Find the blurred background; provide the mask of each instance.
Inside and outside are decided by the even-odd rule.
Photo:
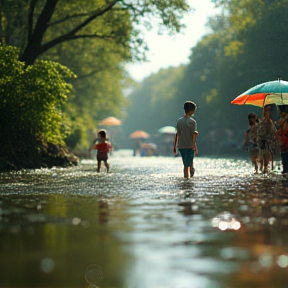
[[[70,77],[68,82],[72,85],[65,104],[61,103],[58,107],[61,118],[59,138],[75,154],[82,157],[88,157],[88,148],[95,139],[100,128],[105,128],[115,149],[132,148],[135,154],[156,155],[171,155],[173,136],[173,132],[163,133],[160,129],[167,126],[175,127],[177,121],[183,114],[183,103],[188,100],[195,101],[198,107],[194,116],[198,123],[199,136],[198,141],[200,155],[243,155],[244,134],[248,126],[247,114],[253,112],[261,116],[261,109],[256,107],[230,105],[233,99],[254,85],[268,81],[277,80],[279,76],[284,80],[288,79],[287,71],[288,63],[287,53],[288,49],[288,2],[284,0],[226,0],[185,1],[177,2],[170,0],[166,7],[157,7],[151,13],[147,11],[141,15],[125,14],[116,9],[98,18],[83,30],[81,35],[73,35],[70,41],[63,41],[62,37],[78,20],[74,22],[63,16],[63,11],[75,16],[80,22],[89,9],[96,9],[95,4],[91,3],[84,6],[76,1],[71,5],[58,2],[48,28],[45,33],[37,59],[57,62],[69,68],[78,77]],[[3,45],[11,45],[19,49],[19,60],[28,61],[27,54],[29,35],[37,20],[46,1],[40,1],[42,5],[33,7],[23,3],[12,4],[8,1],[3,1],[1,38]],[[51,131],[47,130],[49,117],[45,117],[45,121],[38,120],[34,123],[44,123],[42,136],[50,141]],[[102,121],[109,117],[115,117],[120,121],[117,125],[110,124],[106,125]],[[146,132],[148,137],[131,138],[130,134],[139,130]],[[34,13],[32,26],[28,26],[29,11]],[[149,151],[137,151],[140,141]],[[272,112],[273,121],[278,119],[276,107]],[[2,101],[10,90],[6,88]],[[82,11],[84,15],[78,15],[76,11]],[[159,16],[162,8],[165,13]]]

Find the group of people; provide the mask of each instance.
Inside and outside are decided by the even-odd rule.
[[[192,117],[196,109],[196,104],[191,101],[186,101],[184,104],[185,115],[179,119],[177,123],[177,131],[175,135],[173,147],[173,151],[176,155],[178,154],[177,147],[182,157],[184,168],[184,177],[187,178],[193,177],[195,170],[193,166],[193,161],[194,155],[197,155],[197,151],[196,138],[198,134],[196,121]],[[89,151],[93,150],[97,150],[97,172],[100,172],[101,162],[103,161],[106,168],[109,173],[108,154],[112,149],[112,145],[109,142],[107,138],[107,133],[104,129],[98,130],[98,137],[89,148]]]
[[[257,114],[251,113],[248,116],[249,124],[249,128],[246,132],[245,137],[245,143],[251,156],[251,160],[253,164],[256,175],[260,172],[264,174],[269,173],[269,163],[273,168],[274,156],[280,153],[283,167],[282,175],[288,175],[288,105],[278,105],[278,110],[280,118],[275,124],[271,118],[271,109],[272,105],[266,105],[263,109],[263,115],[259,120]],[[196,121],[192,117],[197,107],[195,103],[191,101],[184,102],[184,109],[185,113],[183,117],[179,118],[176,125],[177,129],[174,140],[173,151],[177,155],[177,147],[181,155],[184,167],[183,173],[185,178],[193,177],[195,170],[193,164],[194,155],[197,155],[198,151],[197,152],[196,138],[198,134]]]
[[[260,172],[264,174],[268,173],[269,169],[270,162],[273,169],[274,155],[280,152],[283,168],[282,174],[288,174],[288,105],[278,105],[280,119],[274,124],[270,114],[271,105],[266,105],[263,109],[263,116],[259,119],[255,113],[248,114],[249,127],[245,135],[245,143],[250,154],[252,163],[256,174]],[[183,170],[184,178],[188,178],[193,177],[195,170],[193,164],[194,156],[198,154],[196,139],[198,134],[196,121],[192,117],[197,107],[195,103],[187,100],[184,104],[184,116],[179,118],[176,125],[176,131],[173,144],[173,151],[176,156],[179,150],[184,168]],[[108,173],[109,169],[108,158],[108,152],[112,150],[112,146],[107,139],[107,132],[103,129],[98,132],[98,137],[97,142],[92,145],[89,149],[97,149],[97,160],[98,162],[97,171],[100,172],[101,162],[103,161]]]
[[[270,162],[273,169],[274,155],[280,152],[283,168],[282,174],[284,175],[288,174],[288,105],[279,105],[278,110],[281,118],[274,124],[270,114],[271,105],[266,105],[263,109],[263,115],[259,120],[257,114],[251,113],[248,115],[249,127],[245,134],[245,145],[246,145],[251,157],[251,161],[254,167],[254,173],[257,174],[260,172],[264,174],[268,173]]]

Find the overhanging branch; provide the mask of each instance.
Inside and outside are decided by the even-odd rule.
[[[120,0],[113,0],[104,8],[99,10],[94,13],[84,21],[69,32],[66,34],[58,37],[53,40],[50,41],[45,44],[41,45],[39,55],[43,54],[43,53],[56,45],[66,41],[72,40],[80,38],[98,38],[105,39],[112,38],[112,34],[108,36],[106,35],[90,34],[92,35],[77,35],[75,34],[87,25],[92,21],[98,17],[101,16],[113,8],[113,6]]]
[[[78,80],[82,79],[87,78],[98,73],[102,71],[104,71],[104,69],[96,69],[98,70],[94,70],[89,73],[81,75],[77,75],[76,81],[77,80]]]
[[[94,13],[92,12],[88,13],[83,13],[77,14],[66,16],[66,17],[56,21],[52,22],[49,23],[48,26],[51,26],[59,24],[74,18],[89,16],[90,15]]]
[[[33,21],[34,13],[36,2],[38,0],[31,0],[29,8],[28,19],[28,41],[30,40],[32,36],[33,26]]]
[[[101,16],[111,9],[119,0],[114,0],[107,6],[103,9],[101,11],[101,9],[95,12],[94,14],[87,18],[87,19],[77,26],[72,30],[68,33],[66,34],[68,35],[72,35],[76,34],[76,33],[87,25],[92,21],[98,17]]]
[[[44,54],[43,53],[56,45],[57,45],[66,41],[74,40],[82,38],[97,38],[105,40],[109,39],[113,39],[114,35],[113,31],[110,35],[106,35],[90,34],[71,35],[66,35],[59,37],[56,39],[46,43],[41,46],[40,54]]]
[[[73,36],[71,39],[68,40],[72,40],[82,38],[97,38],[106,40],[107,39],[114,39],[112,38],[116,35],[112,32],[110,35],[106,35],[92,34],[82,34]]]

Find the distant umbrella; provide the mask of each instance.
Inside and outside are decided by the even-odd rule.
[[[108,117],[102,120],[102,121],[98,123],[98,125],[105,126],[118,126],[122,125],[122,121],[119,119],[115,117]]]
[[[175,134],[175,127],[171,126],[165,126],[161,128],[157,131],[160,133],[165,134]]]
[[[145,139],[150,137],[150,135],[146,132],[141,130],[137,130],[130,134],[130,138],[133,139],[138,139],[140,138]]]

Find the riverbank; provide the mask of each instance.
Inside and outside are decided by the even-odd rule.
[[[56,145],[51,143],[47,143],[37,149],[30,151],[32,150],[26,149],[27,153],[17,153],[13,150],[8,153],[4,155],[0,156],[0,171],[12,171],[26,169],[53,168],[51,167],[71,167],[79,164],[79,158],[77,157],[66,148],[60,145]]]

